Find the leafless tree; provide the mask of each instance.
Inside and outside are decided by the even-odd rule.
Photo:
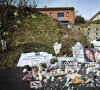
[[[11,26],[13,26],[15,22],[14,21],[16,19],[16,17],[14,20],[14,18],[14,15],[13,18],[12,17],[11,14],[9,15],[11,8],[11,7],[16,8],[14,10],[12,9],[13,12],[10,12],[13,14],[17,9],[18,11],[18,18],[23,17],[24,17],[26,11],[28,11],[28,13],[30,16],[31,18],[31,15],[34,10],[35,9],[32,9],[37,7],[36,1],[35,3],[35,0],[0,0],[0,21],[1,25],[0,29],[1,33],[1,39],[7,40],[6,39],[6,37],[2,34],[6,31],[8,31],[12,32],[10,31],[14,29],[11,29]],[[11,25],[8,25],[8,21],[10,24]],[[33,2],[31,3],[31,5],[29,1]],[[12,19],[13,19],[12,21],[10,21]],[[14,33],[10,34],[13,35],[13,34]],[[10,19],[9,21],[9,17]]]
[[[2,34],[3,34],[4,30],[7,30],[7,21],[8,15],[7,17],[9,10],[9,9],[11,5],[15,5],[15,4],[17,0],[0,0],[0,15],[1,29],[1,34],[2,38],[4,38]]]

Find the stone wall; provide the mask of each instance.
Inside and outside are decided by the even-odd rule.
[[[73,26],[73,28],[71,29],[78,31],[76,30],[80,31],[78,30],[83,30],[84,34],[85,35],[86,35],[89,42],[97,38],[98,37],[100,37],[100,24],[90,24],[89,26],[83,27],[82,27],[78,25]]]

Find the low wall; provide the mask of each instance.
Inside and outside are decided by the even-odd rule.
[[[77,31],[82,30],[83,30],[85,35],[86,35],[89,42],[97,38],[98,37],[100,37],[100,24],[90,24],[90,25],[86,27],[82,27],[78,25],[73,26],[73,30],[77,30],[75,31],[79,30]]]

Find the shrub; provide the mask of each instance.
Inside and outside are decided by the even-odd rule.
[[[55,58],[51,59],[50,62],[52,64],[54,64],[59,61]]]
[[[41,65],[44,69],[45,68],[47,67],[46,63],[41,63]]]

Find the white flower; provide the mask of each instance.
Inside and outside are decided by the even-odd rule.
[[[18,11],[17,11],[13,14],[16,16],[18,16]]]
[[[59,54],[60,53],[61,45],[63,44],[58,44],[58,42],[56,42],[53,47],[55,52],[55,54]]]

